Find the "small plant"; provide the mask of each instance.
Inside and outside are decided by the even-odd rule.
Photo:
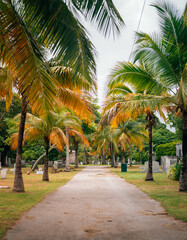
[[[168,172],[168,178],[174,180],[178,180],[178,182],[180,178],[181,164],[179,163],[177,163],[173,166],[171,166]]]

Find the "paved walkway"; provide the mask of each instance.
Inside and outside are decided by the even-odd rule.
[[[4,239],[9,240],[83,240],[87,239],[96,240],[175,240],[187,240],[187,224],[167,216],[164,210],[159,203],[151,199],[134,186],[125,182],[124,180],[110,173],[108,169],[103,167],[87,167],[80,172],[70,181],[65,185],[61,187],[56,191],[48,195],[42,202],[38,204],[25,214],[15,227],[8,232]]]

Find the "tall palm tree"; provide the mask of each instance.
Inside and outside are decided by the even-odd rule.
[[[145,93],[143,93],[145,90],[141,84],[137,85],[132,82],[137,80],[135,79],[138,77],[142,79],[147,78],[151,81],[154,81],[150,72],[142,66],[134,66],[129,63],[119,63],[111,75],[111,79],[109,83],[109,91],[106,100],[104,119],[108,118],[110,121],[112,118],[117,127],[119,123],[131,118],[136,118],[140,115],[144,113],[147,115],[146,120],[147,120],[146,129],[148,129],[149,137],[149,151],[148,168],[145,180],[148,181],[153,181],[152,168],[152,128],[155,124],[154,117],[154,112],[159,110],[160,115],[164,117],[163,110],[163,106],[161,105],[159,99],[159,105],[156,101],[152,102],[152,105],[147,106],[147,100],[148,102],[150,97],[148,94],[146,99],[143,99]],[[131,83],[131,88],[125,84],[127,83]]]
[[[26,0],[14,1],[6,0],[0,2],[0,61],[10,69],[17,74],[16,84],[19,92],[22,96],[22,111],[19,132],[17,153],[16,160],[16,169],[14,185],[14,191],[23,192],[24,188],[21,169],[21,157],[23,136],[28,102],[32,105],[33,111],[41,111],[53,109],[57,87],[48,67],[45,63],[45,58],[41,47],[38,42],[44,45],[61,61],[70,62],[76,70],[82,69],[84,75],[89,78],[91,72],[95,72],[94,48],[88,38],[84,28],[76,17],[78,12],[97,23],[100,30],[105,34],[111,30],[119,32],[120,26],[123,22],[119,14],[111,1],[67,1],[58,0],[52,1],[45,1],[41,0],[35,1]]]
[[[122,82],[129,83],[143,91],[135,96],[131,96],[131,107],[136,105],[138,109],[140,108],[158,110],[163,106],[175,107],[177,111],[181,111],[183,118],[183,153],[179,191],[187,191],[187,132],[186,128],[187,124],[187,107],[186,103],[187,95],[187,80],[186,76],[187,66],[186,62],[187,56],[187,24],[183,14],[182,14],[173,6],[164,2],[162,4],[154,5],[158,12],[160,25],[160,33],[156,35],[151,36],[145,33],[136,33],[136,49],[134,53],[134,62],[137,64],[126,63],[124,62],[119,64],[113,72],[113,79],[112,84]]]

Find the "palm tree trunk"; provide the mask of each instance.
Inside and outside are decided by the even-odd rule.
[[[74,142],[75,152],[75,168],[78,168],[78,141],[75,140]]]
[[[130,146],[130,167],[132,167],[132,146]]]
[[[21,115],[20,123],[19,128],[18,143],[17,147],[16,160],[16,166],[15,173],[14,184],[13,191],[16,192],[24,192],[24,186],[22,174],[21,163],[22,155],[21,157],[22,151],[23,137],[25,126],[26,117],[27,107],[27,102],[25,98],[26,97],[22,97]]]
[[[66,126],[66,137],[68,141],[68,144],[66,146],[66,160],[65,171],[68,172],[70,171],[69,160],[69,136],[68,129]]]
[[[146,176],[146,179],[144,180],[149,181],[153,181],[152,168],[152,126],[150,123],[148,128],[149,138],[149,155],[148,168]]]
[[[48,169],[48,165],[49,151],[49,140],[47,136],[45,136],[44,141],[45,141],[45,145],[46,153],[44,167],[43,175],[43,179],[41,180],[45,181],[49,181]]]
[[[85,146],[84,147],[84,165],[87,165],[87,154]]]
[[[183,153],[181,165],[180,181],[179,186],[179,191],[187,191],[187,111],[184,110],[183,113],[183,131],[182,148],[182,153]]]
[[[114,167],[117,168],[117,154],[115,154],[114,159]]]
[[[45,155],[46,157],[46,152],[44,152],[36,161],[31,169],[33,172],[36,168],[38,163],[42,160]],[[53,145],[49,148],[48,153],[53,149],[56,147]]]
[[[140,165],[142,165],[142,150],[140,153]]]
[[[122,150],[123,156],[122,163],[125,164],[125,152],[126,151]]]
[[[110,146],[111,152],[111,167],[112,167],[116,166],[114,164],[114,152],[113,145],[112,142]]]

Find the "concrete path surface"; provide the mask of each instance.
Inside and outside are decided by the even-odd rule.
[[[167,215],[159,203],[149,197],[134,186],[125,182],[125,181],[109,172],[109,169],[97,166],[98,167],[86,167],[80,172],[68,183],[49,195],[40,203],[31,209],[28,213],[24,214],[22,218],[13,229],[9,230],[4,239],[9,240],[83,240],[87,239],[102,240],[168,240],[187,240],[187,223],[175,220]]]

